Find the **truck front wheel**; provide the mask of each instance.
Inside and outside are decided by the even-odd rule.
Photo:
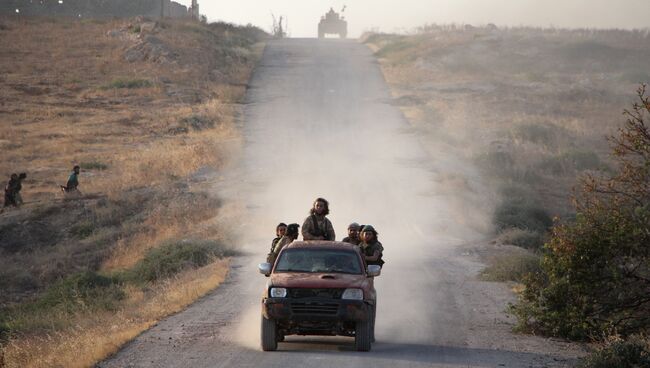
[[[261,344],[262,350],[267,351],[273,351],[277,350],[278,337],[277,336],[277,325],[274,319],[267,319],[262,316],[261,327]]]
[[[360,321],[356,323],[355,330],[355,346],[357,351],[369,351],[371,348],[371,323],[370,319],[365,321]]]

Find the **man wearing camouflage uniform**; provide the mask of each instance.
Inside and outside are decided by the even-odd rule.
[[[369,225],[365,225],[361,232],[361,241],[360,245],[362,253],[365,257],[366,265],[376,265],[383,266],[384,262],[382,259],[384,249],[382,244],[378,241],[377,236],[378,234],[375,230],[373,226]]]
[[[286,233],[287,229],[287,225],[285,223],[281,223],[276,226],[276,236],[277,237],[272,240],[271,251],[272,252],[278,242]]]
[[[326,217],[329,213],[329,202],[323,198],[317,198],[314,203],[309,215],[305,220],[302,226],[302,232],[303,240],[307,241],[310,240],[324,240],[335,241],[335,233],[332,224]]]
[[[299,225],[295,223],[287,225],[285,234],[281,237],[267,257],[267,262],[273,264],[274,264],[280,251],[286,246],[298,238],[299,232]]]
[[[341,241],[355,245],[359,245],[360,243],[359,234],[360,226],[358,223],[354,222],[355,223],[351,223],[348,227],[348,236]]]

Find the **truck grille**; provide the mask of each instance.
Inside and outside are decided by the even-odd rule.
[[[304,303],[296,302],[291,303],[292,312],[295,314],[328,315],[336,315],[338,311],[338,304],[334,303],[326,303],[308,302]]]
[[[310,298],[319,298],[336,299],[340,299],[345,289],[329,288],[294,288],[288,290],[288,297],[293,299]]]

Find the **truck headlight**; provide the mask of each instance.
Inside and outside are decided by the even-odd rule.
[[[342,295],[342,299],[353,300],[363,300],[363,291],[362,289],[354,288],[348,288],[347,290],[346,288]]]
[[[270,291],[270,296],[274,298],[282,298],[286,297],[287,293],[287,292],[286,288],[271,288]]]

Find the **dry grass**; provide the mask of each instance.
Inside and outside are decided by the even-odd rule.
[[[413,125],[432,146],[442,147],[483,170],[483,177],[497,200],[508,200],[509,194],[502,189],[514,186],[525,189],[525,196],[536,201],[552,216],[567,216],[572,210],[569,198],[577,177],[586,171],[608,167],[610,163],[605,136],[612,133],[622,121],[621,112],[631,101],[640,82],[648,82],[647,60],[650,56],[650,38],[646,32],[612,30],[608,31],[518,28],[504,29],[473,28],[434,25],[422,28],[418,33],[410,35],[369,34],[364,39],[379,58],[385,78],[391,86],[396,102]]]
[[[9,154],[0,164],[0,173],[29,170],[29,190],[23,195],[27,202],[53,198],[56,194],[56,184],[64,184],[71,164],[96,160],[107,165],[108,169],[100,173],[89,171],[82,174],[82,187],[87,192],[115,193],[130,187],[167,181],[170,176],[182,177],[205,165],[218,165],[221,158],[214,142],[237,137],[233,124],[238,102],[245,92],[244,86],[254,63],[256,49],[247,52],[241,63],[219,65],[218,49],[210,56],[210,42],[214,42],[213,36],[186,30],[183,23],[170,23],[160,28],[154,36],[162,40],[177,57],[171,63],[138,62],[131,63],[124,60],[124,51],[142,41],[132,34],[116,37],[107,36],[107,32],[124,29],[128,21],[108,21],[95,23],[27,20],[23,21],[7,20],[8,29],[0,40],[1,99],[5,102],[0,110],[0,141]],[[213,122],[215,129],[199,134],[190,129],[187,134],[174,134],[173,130],[183,119],[193,115],[199,115]],[[147,80],[152,84],[141,88],[105,88],[117,80],[126,81]],[[216,70],[220,70],[217,77],[205,78]]]
[[[229,260],[225,259],[214,262],[206,267],[185,272],[174,278],[165,281],[146,292],[139,288],[131,288],[127,290],[128,298],[124,306],[116,313],[90,314],[81,314],[74,316],[69,328],[43,336],[27,336],[16,338],[7,344],[4,351],[7,368],[22,367],[88,367],[114,353],[124,344],[154,324],[161,318],[179,311],[220,284],[226,277]]]
[[[237,28],[227,25],[202,25],[184,21],[164,21],[152,32],[138,34],[129,29],[140,20],[87,21],[52,19],[0,19],[5,26],[0,35],[0,146],[4,154],[0,174],[7,179],[12,172],[27,172],[28,178],[23,184],[24,207],[0,213],[0,339],[6,318],[3,312],[19,310],[24,330],[11,330],[12,341],[4,347],[5,363],[11,367],[91,366],[159,319],[186,306],[220,283],[227,270],[227,261],[218,261],[199,270],[186,270],[175,277],[141,285],[125,283],[127,298],[117,303],[117,310],[84,311],[72,316],[49,309],[33,312],[21,306],[37,301],[52,285],[87,270],[108,275],[129,271],[153,249],[179,239],[217,239],[227,244],[226,221],[218,216],[221,202],[211,194],[211,184],[194,178],[196,171],[213,172],[223,169],[238,152],[242,140],[236,124],[247,82],[262,50],[260,31],[250,28]],[[64,184],[73,164],[82,164],[80,180],[81,197],[63,198],[57,185]],[[126,61],[126,55],[136,50],[135,61]]]

